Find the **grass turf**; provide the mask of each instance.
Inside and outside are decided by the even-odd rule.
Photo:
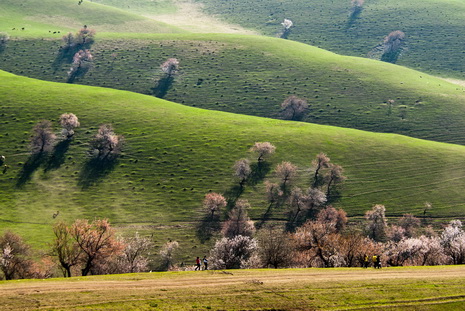
[[[81,278],[0,282],[0,303],[9,310],[30,310],[42,308],[49,310],[187,310],[369,310],[381,308],[389,310],[460,310],[464,302],[464,293],[462,283],[465,268],[458,266],[441,267],[385,268],[378,270],[355,268],[256,270],[233,270],[228,274],[218,271],[152,273],[100,276]]]
[[[247,150],[257,141],[269,141],[277,146],[277,151],[271,160],[268,175],[253,185],[247,185],[243,197],[252,203],[251,216],[257,221],[286,221],[288,211],[284,208],[275,209],[265,217],[267,206],[263,180],[277,181],[272,167],[283,160],[291,161],[297,165],[299,175],[294,184],[304,188],[309,186],[311,161],[318,152],[326,152],[334,162],[343,166],[348,179],[342,189],[342,196],[334,205],[344,208],[351,216],[360,216],[375,203],[386,204],[388,216],[399,216],[407,212],[421,216],[425,200],[434,204],[428,215],[436,217],[459,217],[464,214],[465,169],[462,164],[465,153],[464,146],[431,142],[390,134],[379,134],[326,126],[261,118],[197,109],[138,94],[108,89],[38,81],[1,72],[0,100],[1,106],[0,146],[10,168],[6,174],[0,176],[0,228],[16,230],[37,246],[43,246],[52,238],[51,225],[58,220],[72,221],[77,218],[108,217],[112,223],[128,232],[141,231],[148,234],[154,233],[159,244],[171,238],[180,241],[186,255],[196,249],[202,236],[196,235],[196,226],[203,216],[201,204],[204,194],[210,191],[230,193],[238,183],[232,179],[232,167],[235,161],[244,157],[254,158]],[[53,157],[31,164],[27,149],[32,126],[40,119],[53,120],[58,133],[57,120],[61,113],[74,112],[80,118],[81,126],[69,146],[53,152]],[[90,166],[86,154],[88,142],[101,123],[112,123],[117,133],[125,136],[124,154],[114,166],[103,169]],[[60,211],[59,218],[51,218],[56,211]]]
[[[291,94],[307,98],[310,107],[303,121],[380,132],[392,132],[425,139],[465,144],[465,90],[463,86],[450,83],[423,73],[398,66],[366,59],[342,56],[300,43],[264,37],[233,35],[190,34],[176,35],[107,34],[97,34],[96,42],[91,48],[95,65],[86,76],[78,79],[76,83],[128,90],[153,95],[156,82],[161,76],[159,65],[169,57],[177,57],[180,62],[180,73],[165,96],[168,100],[197,107],[265,117],[279,118],[280,103]],[[18,74],[51,81],[64,82],[70,67],[69,60],[58,57],[60,41],[36,39],[12,40],[0,56],[3,61],[0,68]],[[388,99],[396,100],[392,105],[387,104]]]
[[[205,5],[207,12],[221,17],[230,22],[258,30],[265,34],[273,36],[281,30],[284,18],[291,19],[294,23],[289,39],[311,44],[340,54],[367,57],[374,48],[392,31],[401,30],[407,35],[406,48],[398,61],[399,64],[437,75],[454,77],[463,79],[465,75],[465,63],[463,59],[463,43],[465,35],[462,30],[465,24],[463,17],[465,5],[462,1],[450,0],[414,0],[410,1],[388,0],[379,0],[365,1],[362,12],[355,18],[348,18],[351,7],[351,0],[330,0],[312,1],[300,0],[292,1],[270,0],[239,0],[233,1],[211,0],[201,0]]]
[[[163,33],[184,32],[176,27],[152,20],[133,13],[127,12],[116,8],[95,3],[88,1],[84,1],[81,5],[77,5],[79,1],[69,0],[49,0],[37,1],[31,0],[18,2],[13,0],[2,0],[2,4],[0,8],[0,32],[6,32],[12,37],[33,37],[60,38],[68,32],[73,32],[85,25],[91,26],[98,31],[119,32],[158,33]]]

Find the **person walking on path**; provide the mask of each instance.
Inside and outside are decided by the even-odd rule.
[[[208,261],[206,257],[207,256],[204,256],[203,261],[204,266],[204,270],[208,270]]]
[[[197,257],[196,260],[196,266],[195,271],[199,270],[200,272],[201,268],[201,262],[199,257]]]
[[[377,255],[376,258],[375,268],[380,269],[381,269],[380,255]]]
[[[365,255],[364,258],[363,266],[364,268],[368,268],[369,264],[369,259],[368,255]]]

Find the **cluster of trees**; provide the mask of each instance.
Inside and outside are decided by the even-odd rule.
[[[113,159],[117,157],[121,152],[123,141],[123,137],[114,133],[112,126],[108,124],[102,124],[99,128],[90,143],[91,148],[90,153],[96,158],[100,160]],[[33,135],[31,136],[30,149],[33,155],[40,156],[46,153],[51,152],[56,144],[57,136],[54,132],[52,124],[49,120],[41,120],[33,127]],[[81,125],[76,115],[72,113],[65,113],[60,116],[61,133],[66,140],[71,140],[75,133],[75,129]]]
[[[84,25],[76,34],[70,33],[62,37],[63,44],[60,48],[60,52],[59,59],[72,57],[72,65],[68,72],[68,76],[67,83],[73,83],[76,78],[84,76],[92,66],[93,62],[93,57],[89,49],[95,40],[95,30],[91,29]]]
[[[221,224],[221,236],[215,243],[208,256],[211,268],[216,269],[307,267],[363,267],[365,256],[378,255],[383,266],[465,264],[465,232],[461,221],[453,220],[440,231],[435,231],[429,226],[421,226],[421,220],[407,213],[394,224],[388,225],[385,215],[385,207],[377,204],[370,210],[366,212],[364,224],[348,226],[348,218],[343,210],[328,206],[321,209],[317,215],[292,231],[288,231],[279,225],[267,225],[258,230],[248,216],[249,203],[245,200],[238,200],[229,213],[228,219]],[[108,221],[97,219],[91,222],[80,219],[69,225],[59,221],[53,228],[55,237],[48,250],[39,254],[34,254],[20,236],[8,231],[0,236],[0,269],[3,278],[8,280],[22,278],[45,278],[57,275],[59,269],[65,277],[77,275],[128,273],[148,271],[152,263],[154,244],[151,238],[143,237],[136,233],[133,237],[124,238],[118,237]],[[158,269],[190,269],[176,265],[174,254],[180,246],[177,241],[169,241],[162,246],[159,252],[160,265]]]
[[[91,274],[128,273],[147,271],[149,262],[148,256],[153,247],[153,243],[150,238],[142,237],[137,233],[132,237],[126,238],[116,237],[115,230],[106,219],[91,222],[79,219],[70,225],[60,222],[56,223],[53,228],[55,238],[51,244],[49,250],[38,255],[42,258],[38,263],[31,258],[38,257],[31,252],[31,248],[17,234],[7,231],[0,238],[0,269],[6,280],[22,278],[44,278],[56,275],[56,270],[61,270],[64,277],[70,277],[74,275],[80,275],[85,276]]]
[[[63,45],[62,43],[61,50],[65,53],[71,53],[73,54],[83,49],[88,49],[94,43],[95,39],[95,34],[96,34],[95,30],[89,28],[85,25],[75,34],[71,33],[71,32],[66,35],[62,37]]]
[[[347,227],[348,220],[346,214],[343,210],[328,206],[320,210],[314,219],[309,220],[292,232],[285,231],[280,226],[266,226],[255,233],[255,229],[244,208],[244,201],[230,212],[230,219],[223,224],[222,238],[218,240],[210,253],[210,261],[215,269],[279,267],[363,267],[365,256],[379,255],[383,266],[463,264],[465,260],[465,232],[459,220],[451,221],[439,234],[430,227],[421,227],[421,220],[407,213],[395,225],[388,226],[384,214],[384,206],[376,205],[366,213],[365,225],[361,227]]]

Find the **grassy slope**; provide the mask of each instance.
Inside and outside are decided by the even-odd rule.
[[[398,66],[367,59],[342,56],[300,43],[273,38],[233,35],[200,35],[196,34],[170,35],[145,35],[97,34],[97,41],[92,47],[95,63],[94,68],[83,78],[75,83],[129,90],[147,94],[153,93],[155,82],[161,75],[159,64],[171,56],[180,59],[181,71],[165,98],[172,101],[198,107],[252,115],[279,118],[279,104],[290,94],[307,98],[311,105],[305,121],[382,132],[392,132],[425,139],[465,144],[465,88],[419,72]],[[0,56],[0,68],[14,73],[64,83],[70,66],[66,61],[56,62],[60,41],[29,39],[11,41]],[[390,109],[386,103],[387,99],[395,99],[395,103]],[[35,55],[47,55],[38,59]]]
[[[49,310],[195,310],[366,310],[382,309],[389,310],[463,310],[463,278],[465,274],[463,266],[446,266],[442,267],[414,267],[384,268],[380,270],[355,268],[254,270],[238,270],[225,274],[218,271],[152,273],[119,275],[93,276],[84,278],[6,281],[0,282],[0,304],[9,310],[34,310],[45,308]]]
[[[266,0],[257,1],[249,0],[226,1],[216,0],[198,0],[206,4],[207,12],[219,15],[228,21],[259,30],[268,35],[275,35],[281,27],[280,23],[286,18],[291,19],[295,25],[289,38],[327,49],[344,55],[365,56],[382,41],[387,34],[395,30],[405,31],[407,38],[407,49],[398,63],[437,75],[465,78],[465,63],[463,59],[463,45],[465,34],[462,30],[465,25],[465,5],[464,1],[448,0],[413,0],[409,1],[389,0],[377,0],[365,1],[364,9],[358,19],[350,23],[348,18],[351,5],[350,0],[328,0],[314,1],[298,0],[294,1]]]
[[[13,37],[50,37],[61,38],[62,35],[70,31],[74,32],[85,24],[95,29],[99,32],[107,31],[114,32],[163,33],[183,32],[175,27],[154,21],[135,14],[111,7],[85,1],[79,6],[78,1],[70,0],[43,0],[39,1],[31,0],[24,1],[6,0],[2,0],[2,4],[0,8],[0,31],[6,32]]]
[[[4,175],[0,175],[0,229],[12,228],[24,234],[28,240],[43,245],[51,235],[52,214],[59,210],[59,219],[70,221],[79,217],[108,217],[114,224],[137,231],[144,224],[144,230],[156,233],[160,239],[169,238],[180,240],[185,247],[192,247],[196,240],[193,222],[201,218],[201,202],[204,194],[209,191],[227,192],[235,183],[231,177],[231,167],[236,160],[249,155],[247,151],[255,141],[269,141],[277,146],[277,152],[271,161],[273,165],[283,160],[291,161],[299,167],[299,178],[295,183],[302,187],[308,186],[310,161],[319,152],[326,152],[334,162],[344,166],[348,178],[341,199],[336,205],[345,208],[350,215],[361,215],[375,203],[386,204],[389,216],[410,212],[420,216],[425,201],[430,201],[434,207],[430,215],[445,217],[456,217],[465,213],[465,168],[462,164],[465,153],[465,147],[425,141],[392,134],[378,134],[325,126],[236,115],[192,108],[129,92],[45,82],[16,76],[2,72],[0,90],[0,145],[11,169]],[[73,112],[79,117],[82,126],[66,152],[55,155],[54,168],[46,171],[46,161],[32,173],[21,171],[28,159],[27,146],[32,126],[40,119],[51,119],[56,124],[60,113]],[[86,157],[87,143],[100,123],[111,122],[118,133],[126,137],[126,145],[124,155],[112,170],[105,173],[86,169]],[[267,208],[262,182],[253,187],[248,186],[244,195],[252,204],[251,216],[259,221]],[[272,218],[286,220],[285,209],[272,210]],[[265,179],[275,180],[272,170]],[[18,185],[20,178],[27,182]]]

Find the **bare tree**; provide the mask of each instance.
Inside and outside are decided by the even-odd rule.
[[[31,139],[31,150],[33,154],[38,155],[42,154],[42,153],[51,151],[55,142],[56,136],[52,130],[52,126],[51,122],[47,120],[44,120],[39,122],[34,126],[33,131],[33,135]]]
[[[383,53],[380,60],[384,61],[394,63],[396,62],[402,50],[405,40],[405,33],[399,30],[390,33],[385,38],[383,44]]]
[[[329,201],[331,192],[336,185],[342,183],[346,178],[343,174],[343,169],[340,165],[331,164],[330,167],[328,174],[324,178],[327,184],[326,191],[326,196],[328,201]]]
[[[179,69],[179,63],[178,59],[174,58],[168,58],[164,63],[160,65],[160,67],[162,71],[168,78],[172,78],[174,75],[178,73]]]
[[[121,152],[122,147],[123,143],[123,137],[115,134],[113,129],[110,124],[104,124],[99,127],[98,132],[90,143],[91,147],[91,152],[95,155],[97,159],[101,160],[112,159],[116,158]]]
[[[90,223],[86,220],[78,219],[73,224],[70,229],[70,233],[83,253],[82,262],[83,260],[82,276],[86,276],[91,270],[96,262],[100,259],[120,254],[124,248],[124,245],[115,238],[115,231],[111,226],[107,219],[100,220],[98,219]]]
[[[269,205],[273,204],[278,201],[283,196],[283,192],[281,188],[278,184],[274,183],[271,183],[267,181],[265,182],[266,194],[267,201],[271,204]]]
[[[305,197],[301,189],[295,186],[292,190],[288,200],[289,200],[289,204],[291,208],[294,212],[294,216],[292,220],[293,223],[297,218],[300,213],[305,207]]]
[[[287,39],[291,31],[291,29],[293,26],[293,22],[289,19],[284,19],[284,20],[281,24],[283,27],[280,34],[280,38]]]
[[[77,46],[82,47],[89,47],[95,41],[95,37],[96,31],[93,29],[87,27],[87,25],[84,25],[77,33],[75,37],[75,42]]]
[[[318,213],[317,217],[317,221],[324,223],[333,224],[336,230],[336,232],[340,233],[345,227],[348,221],[347,217],[347,213],[343,210],[341,209],[337,209],[331,206],[327,206],[327,207],[323,209]]]
[[[297,166],[296,166],[289,162],[285,161],[284,161],[279,164],[278,164],[276,168],[276,172],[278,176],[281,180],[281,185],[282,183],[283,188],[285,188],[288,182],[292,180],[295,176],[297,171]]]
[[[213,192],[211,193],[206,194],[203,202],[203,206],[211,215],[211,217],[213,217],[215,212],[219,212],[221,208],[224,208],[227,204],[227,202],[223,195],[216,193]]]
[[[222,232],[223,236],[228,238],[232,238],[239,235],[252,237],[255,232],[255,227],[253,223],[248,216],[247,209],[250,209],[250,204],[245,200],[238,200],[235,205],[233,209],[229,213],[229,220],[225,221],[223,225]]]
[[[274,153],[276,149],[274,145],[269,142],[256,142],[251,148],[250,150],[258,155],[257,159],[258,163],[265,161],[265,158]]]
[[[168,270],[172,268],[174,264],[174,258],[173,260],[174,253],[179,247],[179,243],[176,241],[170,241],[166,243],[165,243],[160,251],[160,254],[162,262],[162,267],[164,270]]]
[[[251,172],[250,161],[247,159],[241,159],[237,161],[236,161],[233,168],[234,172],[234,176],[238,178],[239,180],[240,187],[243,188],[243,186],[249,176],[250,176]]]
[[[327,267],[332,266],[330,258],[334,255],[336,255],[336,249],[330,245],[336,245],[340,236],[335,232],[335,228],[332,224],[315,221],[307,221],[304,225],[298,228],[293,236],[297,251],[304,257],[300,260],[306,260],[308,266]]]
[[[281,114],[284,119],[293,120],[301,120],[304,115],[305,112],[308,107],[308,104],[306,100],[299,98],[296,96],[292,95],[287,98],[281,105]]]
[[[79,30],[74,34],[70,32],[62,37],[62,41],[63,43],[61,47],[61,52],[67,54],[71,54],[76,52],[81,49],[88,49],[94,43],[96,31],[87,27],[85,24],[84,27]]]
[[[266,267],[272,266],[276,269],[280,267],[287,267],[291,266],[292,262],[292,251],[293,249],[290,237],[290,235],[283,230],[279,228],[274,228],[271,226],[266,226],[265,228],[260,230],[258,233],[259,254],[262,264]]]
[[[368,223],[366,229],[368,236],[375,241],[382,242],[386,241],[387,235],[386,231],[387,229],[387,221],[385,215],[385,206],[378,204],[373,206],[372,210],[366,212],[365,217]]]
[[[320,207],[326,203],[326,195],[322,191],[317,188],[311,187],[307,189],[305,195],[300,188],[294,188],[291,193],[290,198],[290,203],[291,207],[295,210],[294,216],[292,222],[296,221],[299,214],[302,210],[308,210],[314,212],[316,208]]]
[[[60,222],[55,224],[53,228],[55,238],[52,244],[52,255],[56,256],[63,272],[64,277],[72,277],[72,268],[80,263],[81,258],[82,254],[82,249],[78,245],[71,235],[70,229],[64,222]]]
[[[67,139],[71,139],[73,137],[74,133],[74,129],[80,126],[77,116],[72,113],[65,113],[60,116],[60,124],[62,127],[62,133]]]
[[[322,169],[325,169],[330,167],[330,159],[327,155],[323,153],[319,153],[316,157],[316,159],[312,161],[312,167],[314,170],[313,183],[312,187],[315,188],[320,185],[321,182],[320,173]]]
[[[75,35],[74,37],[73,33],[70,32],[62,37],[63,45],[61,46],[63,50],[68,51],[73,48],[76,44]]]

